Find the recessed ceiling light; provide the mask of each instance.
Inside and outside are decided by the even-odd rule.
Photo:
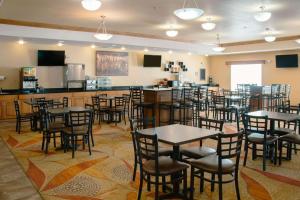
[[[91,48],[95,48],[97,47],[93,44],[92,43]]]
[[[209,31],[215,29],[216,25],[215,23],[211,22],[211,18],[207,18],[207,22],[201,24],[202,28],[205,30]]]
[[[122,45],[121,50],[125,50],[127,49],[123,46]]]
[[[98,0],[82,0],[81,3],[83,7],[87,10],[92,11],[94,11],[100,8],[102,3]]]
[[[26,42],[22,39],[19,39],[18,42],[18,44],[22,45]]]
[[[207,57],[210,55],[206,54],[204,55]]]
[[[171,50],[169,50],[168,53],[171,54],[174,52]]]
[[[166,33],[167,36],[170,37],[176,37],[178,35],[178,31],[176,30],[167,30]]]
[[[64,45],[63,41],[59,41],[57,44],[57,46],[58,46],[60,47]]]
[[[276,37],[272,35],[267,35],[269,36],[265,36],[264,40],[265,38],[265,41],[270,42],[274,42],[276,39]]]
[[[266,13],[265,8],[266,7],[262,6],[260,7],[260,11],[254,15],[254,17],[257,21],[262,22],[263,22],[267,21],[271,18],[272,14],[271,12],[267,12]]]
[[[300,39],[296,39],[298,40],[294,40],[299,44],[300,44]]]
[[[149,51],[146,47],[144,50],[144,52],[148,52]]]
[[[192,53],[190,52],[186,53],[189,55],[192,55]]]

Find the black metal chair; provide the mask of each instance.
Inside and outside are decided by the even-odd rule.
[[[20,135],[21,130],[21,126],[23,122],[30,122],[31,130],[33,127],[33,115],[31,114],[21,114],[19,103],[16,99],[14,102],[16,115],[16,133],[17,131]]]
[[[81,141],[82,141],[83,149],[85,148],[85,143],[89,144],[88,145],[89,151],[90,156],[91,154],[90,136],[92,125],[92,111],[70,111],[69,114],[70,123],[70,127],[65,128],[63,129],[64,145],[64,152],[67,152],[66,151],[70,145],[70,141],[71,141],[72,153],[72,157],[73,159],[75,155],[75,151],[77,148],[77,141]],[[81,140],[77,138],[81,136]]]
[[[263,169],[265,172],[266,168],[266,160],[268,156],[268,154],[271,159],[273,156],[273,163],[276,164],[277,156],[277,143],[278,137],[276,136],[270,135],[268,129],[268,118],[267,116],[261,117],[244,114],[243,117],[244,128],[245,134],[245,147],[244,166],[246,166],[248,151],[249,148],[252,149],[252,159],[256,159],[257,155],[257,151],[262,151],[263,163]],[[257,149],[257,145],[261,145],[263,149]],[[252,145],[252,147],[249,146]]]
[[[63,97],[63,107],[68,107],[69,105],[69,101],[68,97]]]
[[[110,121],[115,123],[116,124],[121,122],[123,117],[123,119],[125,123],[126,126],[126,115],[125,110],[126,106],[125,97],[114,97],[114,105],[110,110],[109,108],[110,117],[111,117]]]
[[[202,140],[200,140],[199,145],[200,146],[189,147],[185,147],[181,149],[181,152],[182,160],[186,162],[190,162],[190,159],[197,159],[205,157],[216,153],[216,150],[213,148],[207,147],[203,147],[202,144]],[[204,118],[200,117],[199,119],[199,123],[198,124],[199,128],[211,129],[216,130],[221,132],[223,128],[223,121],[211,119]]]
[[[56,147],[56,138],[60,137],[59,138],[61,139],[61,145],[63,146],[62,136],[62,132],[65,127],[65,124],[62,122],[51,121],[51,117],[45,108],[41,108],[40,111],[40,116],[42,127],[42,135],[43,133],[42,145],[41,149],[44,150],[46,154],[48,154],[48,150],[49,144],[52,137],[53,141],[54,147]],[[59,137],[57,134],[57,133],[60,133]]]
[[[226,183],[235,182],[236,194],[238,200],[240,199],[240,195],[238,181],[239,165],[240,155],[242,143],[243,133],[239,132],[234,134],[218,134],[218,143],[217,154],[208,156],[191,162],[191,166],[190,193],[190,199],[192,200],[194,196],[194,178],[196,177],[200,178],[200,192],[203,192],[204,188],[204,181],[207,181],[211,183],[211,191],[214,191],[214,184],[217,183],[219,187],[219,200],[223,199],[222,185]],[[232,179],[227,180],[223,180],[223,175],[231,175]],[[205,178],[204,173],[212,174],[211,179]],[[217,174],[218,180],[214,180]]]
[[[146,118],[142,119],[130,119],[130,124],[131,134],[134,152],[134,161],[133,180],[134,182],[136,175],[137,166],[139,163],[138,154],[137,149],[135,135],[135,131],[136,131],[152,127],[155,127],[155,118],[149,119]],[[162,156],[172,156],[173,150],[172,148],[163,147],[159,147],[159,155]]]
[[[108,121],[109,115],[109,107],[107,105],[107,101],[106,99],[101,97],[102,96],[92,96],[93,114],[94,117],[97,118],[98,118],[98,124],[100,124],[105,118],[106,117]]]
[[[184,197],[187,198],[187,173],[188,165],[175,160],[169,157],[163,156],[159,156],[159,151],[157,135],[152,135],[142,134],[136,131],[135,134],[136,142],[138,151],[138,155],[140,166],[140,180],[139,187],[138,200],[140,200],[142,192],[143,184],[143,180],[149,181],[149,183],[155,185],[155,194],[154,199],[157,200],[159,199],[159,185],[172,184],[180,184],[183,180],[183,185]],[[170,182],[160,181],[161,176],[163,181],[167,177],[172,177]],[[151,180],[151,176],[155,178],[154,182]]]
[[[193,122],[193,111],[194,107],[193,98],[193,89],[191,88],[183,88],[181,98],[179,102],[180,103],[179,114],[179,118],[180,124],[182,124],[186,125]]]
[[[290,133],[282,136],[278,138],[279,155],[279,165],[281,165],[282,161],[282,152],[284,145],[287,147],[287,157],[290,161],[292,157],[292,149],[294,148],[295,152],[297,150],[297,146],[295,145],[300,145],[300,134],[297,134],[295,131],[294,133]],[[294,147],[291,146],[294,145]]]

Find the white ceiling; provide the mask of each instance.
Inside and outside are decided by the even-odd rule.
[[[107,20],[106,24],[109,31],[115,31],[123,33],[128,33],[150,35],[165,39],[165,31],[171,24],[179,30],[179,34],[176,39],[183,40],[195,41],[192,43],[201,45],[215,43],[216,34],[219,33],[221,38],[221,43],[236,42],[263,39],[266,26],[272,28],[278,37],[296,35],[300,35],[300,0],[201,0],[197,0],[200,8],[204,10],[204,14],[201,18],[191,21],[186,21],[178,19],[172,12],[182,6],[182,0],[102,0],[102,7],[97,11],[93,12],[85,10],[81,5],[80,0],[5,0],[0,9],[0,18],[28,21],[93,28],[97,27],[101,15],[107,16]],[[272,12],[272,17],[269,21],[262,23],[255,21],[253,16],[261,4],[262,1],[268,10]],[[208,32],[201,29],[201,23],[205,20],[207,16],[211,16],[213,20],[217,23],[216,29]],[[282,45],[286,48],[297,48],[294,43],[292,44],[287,43],[288,46]],[[270,45],[266,43],[260,50],[268,49]],[[275,49],[271,44],[272,50]]]

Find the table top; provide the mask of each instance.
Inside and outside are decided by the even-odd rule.
[[[65,107],[63,108],[52,108],[48,109],[48,112],[52,114],[62,114],[69,113],[71,111],[90,111],[90,109],[82,107]]]
[[[33,99],[29,99],[27,100],[26,100],[23,102],[29,105],[36,105],[40,102],[42,101],[38,101]],[[48,102],[53,100],[53,105],[61,104],[63,103],[58,100],[48,99],[47,99],[45,100],[44,101],[44,102]]]
[[[218,135],[219,131],[211,130],[200,128],[189,126],[177,124],[172,124],[174,125],[160,126],[162,127],[150,128],[137,131],[143,134],[157,134],[158,138],[159,141],[168,144],[175,146],[179,146],[180,145],[189,143]]]
[[[287,121],[293,121],[298,120],[300,119],[300,115],[289,113],[285,113],[269,111],[261,110],[259,111],[249,112],[248,115],[255,116],[259,116],[263,117],[264,116],[268,116],[268,118],[272,120]]]

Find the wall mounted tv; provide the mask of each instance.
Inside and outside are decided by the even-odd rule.
[[[38,50],[38,66],[64,66],[65,64],[65,51],[61,51],[47,50]]]
[[[161,55],[144,55],[144,67],[161,67]]]
[[[276,67],[279,68],[297,68],[298,66],[298,55],[296,54],[292,54],[288,55],[276,55]]]

